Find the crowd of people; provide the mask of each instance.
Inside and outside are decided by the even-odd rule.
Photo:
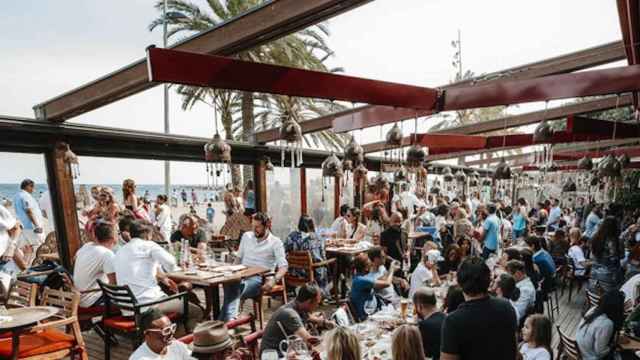
[[[583,359],[602,359],[620,355],[615,344],[621,329],[639,333],[640,310],[628,311],[636,303],[640,281],[640,220],[637,213],[627,211],[620,206],[580,202],[572,207],[562,207],[562,201],[553,198],[532,206],[522,197],[512,204],[505,201],[481,202],[477,194],[454,197],[416,192],[405,182],[394,196],[389,187],[383,195],[369,196],[361,207],[342,206],[330,229],[318,230],[312,217],[302,214],[295,230],[282,239],[271,233],[272,219],[268,214],[255,211],[255,194],[244,197],[231,189],[223,196],[227,218],[243,217],[250,227],[240,230],[233,263],[273,269],[273,277],[255,276],[224,284],[222,309],[218,321],[206,322],[199,296],[190,296],[186,325],[177,331],[205,337],[240,316],[240,303],[270,290],[288,274],[306,277],[303,269],[289,269],[287,255],[293,251],[308,251],[315,263],[327,260],[326,247],[349,246],[362,250],[356,256],[342,256],[336,269],[321,267],[314,269],[315,282],[297,288],[293,302],[281,306],[272,315],[265,328],[259,351],[281,351],[280,342],[295,334],[312,348],[320,343],[327,359],[362,359],[358,336],[335,317],[315,312],[322,304],[333,304],[332,288],[339,286],[334,280],[348,283],[348,308],[355,322],[361,322],[389,305],[397,307],[411,301],[416,317],[415,325],[401,325],[395,330],[390,351],[394,360],[433,359],[551,359],[552,322],[545,314],[544,303],[556,288],[560,272],[571,268],[574,276],[588,282],[587,289],[602,299],[586,312],[574,334]],[[173,244],[186,243],[201,257],[207,254],[209,235],[196,215],[183,213],[174,229],[166,195],[159,195],[151,208],[136,195],[135,181],[128,179],[123,182],[123,204],[118,203],[109,187],[92,187],[93,202],[82,211],[89,240],[76,252],[72,283],[82,294],[80,307],[104,306],[105,298],[99,291],[99,283],[127,285],[140,303],[156,301],[183,289],[195,295],[189,283],[176,284],[167,274],[180,269]],[[31,255],[43,241],[41,210],[32,195],[34,183],[26,179],[14,201],[15,215],[0,205],[0,273],[12,275],[29,269]],[[185,313],[181,300],[171,300],[152,306],[144,315],[145,343],[133,353],[131,359],[168,359],[241,357],[243,352],[218,344],[209,356],[194,352],[177,341],[171,341],[177,328],[167,316]],[[439,295],[437,290],[446,284],[446,296]],[[251,183],[245,193],[253,191]]]

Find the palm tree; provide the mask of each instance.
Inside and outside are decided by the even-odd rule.
[[[276,120],[278,115],[268,113],[277,109],[281,114],[285,109],[280,98],[248,92],[239,92],[183,86],[179,86],[176,91],[183,96],[182,109],[187,110],[197,103],[204,103],[219,109],[227,140],[240,139],[249,143],[255,128],[254,120],[256,107],[262,122],[262,129],[279,124]],[[342,69],[328,69],[323,62],[333,54],[325,39],[329,34],[326,24],[319,24],[313,27],[237,54],[238,59],[250,61],[276,64],[320,71],[339,71]],[[202,9],[196,5],[184,0],[170,0],[166,3],[173,16],[167,17],[168,36],[189,35],[207,30],[223,22],[236,17],[265,1],[261,0],[207,0],[208,8]],[[308,99],[296,99],[290,101],[297,104],[298,118],[305,119],[311,114],[320,115],[333,111],[340,106],[321,101],[316,103]],[[309,145],[309,139],[316,145],[321,144],[326,147],[341,147],[345,142],[342,136],[328,132],[323,132],[304,137]],[[240,184],[239,168],[235,166],[232,176],[234,184]],[[149,25],[150,30],[164,23],[165,19],[161,16]],[[246,166],[244,170],[245,180],[252,177],[252,167]],[[155,7],[161,11],[164,6],[164,0],[158,0]]]

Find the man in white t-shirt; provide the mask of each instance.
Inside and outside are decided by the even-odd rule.
[[[159,269],[165,273],[178,270],[174,256],[169,253],[159,245],[151,240],[152,228],[149,223],[142,221],[134,221],[131,227],[130,232],[132,239],[119,249],[114,261],[114,266],[118,285],[128,285],[139,303],[145,303],[155,301],[166,297],[158,283],[158,277],[172,291],[177,292],[177,285],[167,277],[160,274]],[[184,311],[184,304],[182,299],[173,299],[153,306],[166,314],[175,313],[182,315]],[[203,310],[198,306],[189,302],[188,307],[187,331],[191,331],[203,317]]]
[[[170,240],[172,229],[172,225],[171,210],[167,203],[167,199],[166,195],[158,195],[156,200],[157,206],[155,214],[156,219],[155,224],[156,226],[162,234],[166,242],[169,242]]]
[[[418,288],[426,286],[437,286],[441,283],[437,271],[437,263],[445,259],[441,255],[440,251],[431,249],[424,253],[422,261],[420,262],[411,275],[410,282],[409,298],[411,299]]]
[[[116,278],[113,260],[115,256],[112,250],[117,241],[115,234],[115,229],[113,224],[99,221],[95,228],[96,242],[89,242],[83,245],[77,252],[73,276],[74,285],[81,293],[80,307],[88,308],[89,307],[103,305],[104,299],[100,291],[84,292],[100,288],[97,282],[99,280],[105,283],[116,284]]]
[[[386,259],[386,255],[384,251],[381,247],[374,247],[368,250],[367,254],[371,262],[369,275],[373,281],[380,279],[385,280],[388,275],[388,271],[384,265]],[[394,289],[393,285],[389,285],[389,286],[375,290],[380,297],[389,303],[396,305],[400,303],[400,297]],[[406,280],[394,277],[392,282],[399,284],[400,287],[406,290],[409,286]]]
[[[22,181],[20,186],[21,190],[16,195],[14,199],[14,206],[17,219],[22,223],[24,229],[19,240],[18,246],[23,249],[26,257],[26,266],[30,267],[35,254],[38,248],[44,241],[45,236],[43,226],[42,212],[38,203],[32,195],[35,188],[35,184],[31,179],[26,179]]]
[[[399,202],[401,206],[407,208],[409,217],[410,219],[413,215],[414,211],[414,207],[419,204],[420,201],[415,194],[410,191],[409,183],[403,183],[401,186],[401,191],[399,195],[395,196],[393,202],[399,210],[398,203]]]
[[[275,275],[264,280],[262,276],[255,276],[244,279],[239,282],[227,283],[223,285],[224,302],[220,314],[220,319],[226,322],[236,318],[239,311],[240,300],[255,297],[263,292],[267,292],[286,275],[288,266],[282,241],[270,232],[271,220],[267,214],[259,212],[254,214],[252,220],[253,232],[245,232],[242,236],[235,263],[250,266],[262,267],[273,271],[277,269]]]
[[[625,301],[634,301],[636,297],[636,290],[640,284],[640,273],[633,276],[624,283],[620,290],[625,293]]]
[[[143,314],[141,318],[141,327],[144,333],[144,342],[131,355],[129,360],[192,360],[191,351],[187,345],[173,338],[176,328],[169,318],[156,309],[152,309]]]

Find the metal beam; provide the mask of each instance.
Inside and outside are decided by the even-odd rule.
[[[636,65],[640,64],[640,6],[637,0],[618,0],[617,3],[620,25],[627,59],[629,65]],[[633,92],[633,104],[637,110],[640,100],[637,92]]]
[[[448,89],[460,86],[467,86],[476,83],[489,83],[511,79],[527,79],[582,70],[588,68],[625,59],[625,55],[622,41],[617,41],[551,58],[488,74],[472,79],[445,85],[438,88]],[[368,105],[357,108],[358,112],[367,112],[361,118],[348,116],[339,113],[305,121],[300,123],[304,133],[326,130],[331,129],[331,125],[326,122],[328,117],[333,117],[333,124],[342,131],[346,131],[409,119],[415,116],[415,111],[408,111],[404,109],[385,109],[385,107]],[[256,136],[260,143],[275,141],[280,138],[276,129],[258,132]],[[422,112],[417,116],[425,116],[428,112]]]
[[[417,109],[430,109],[435,107],[438,91],[434,89],[355,77],[269,64],[265,64],[212,55],[204,55],[152,47],[148,49],[148,66],[150,70],[150,81],[154,82],[180,84],[185,85],[257,92],[293,96],[357,102]]]
[[[310,26],[372,1],[370,0],[272,0],[240,16],[222,23],[206,31],[173,45],[172,49],[197,53],[222,55],[227,56],[253,48]],[[157,85],[148,81],[148,73],[145,59],[141,59],[114,72],[54,98],[33,106],[36,118],[59,122],[74,117],[153,87]]]
[[[507,81],[497,84],[464,87],[447,90],[444,95],[444,104],[441,109],[445,111],[487,107],[557,99],[604,95],[629,92],[640,89],[640,65],[631,65],[629,66],[594,70],[568,74],[553,75],[534,79]]]

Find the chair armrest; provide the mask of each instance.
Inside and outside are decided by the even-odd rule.
[[[48,275],[54,272],[56,270],[49,270],[47,271],[35,272],[18,274],[16,278],[21,279],[35,276]]]
[[[32,332],[36,332],[49,328],[58,327],[64,325],[68,325],[73,323],[77,321],[77,317],[76,316],[73,316],[59,320],[39,324],[33,327],[28,331]]]
[[[326,260],[314,263],[312,265],[313,268],[319,267],[323,267],[329,265],[333,263],[335,263],[336,259],[335,258],[331,258]]]
[[[78,290],[79,293],[82,294],[86,294],[96,292],[101,292],[101,289],[99,288],[95,288],[97,289],[89,289],[81,291]]]
[[[231,320],[226,323],[227,328],[230,330],[242,325],[247,324],[255,320],[253,316],[251,315],[244,315],[234,320]]]
[[[153,301],[144,303],[140,303],[136,305],[136,308],[140,308],[155,305],[166,302],[171,300],[178,299],[182,298],[187,299],[187,297],[188,293],[184,292],[181,292],[170,296],[164,297],[158,300]]]

